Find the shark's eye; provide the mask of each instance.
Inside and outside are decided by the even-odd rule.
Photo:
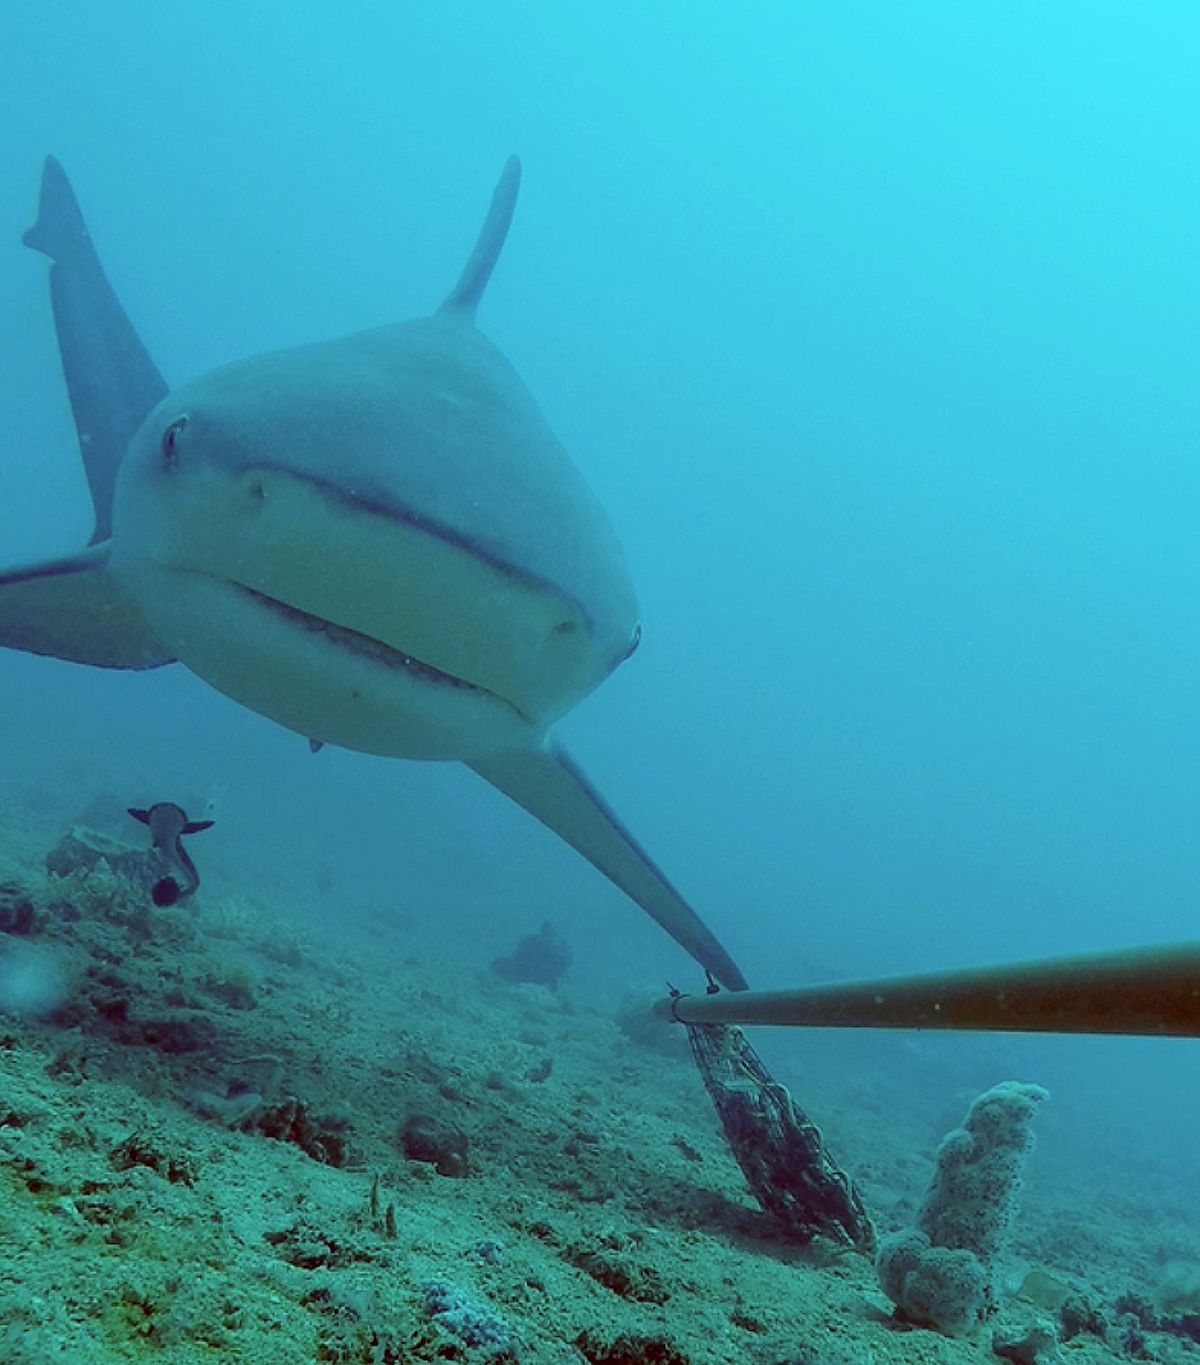
[[[169,469],[174,467],[178,464],[180,457],[179,443],[181,434],[185,428],[188,420],[186,416],[181,416],[174,421],[164,430],[161,440],[162,459],[164,467]]]

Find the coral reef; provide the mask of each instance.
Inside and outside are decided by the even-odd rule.
[[[0,822],[0,881],[21,911],[0,924],[0,984],[10,960],[18,965],[0,1032],[0,1357],[6,1364],[239,1361],[251,1365],[386,1365],[512,1359],[545,1365],[986,1365],[993,1342],[918,1332],[889,1316],[869,1261],[857,1252],[824,1255],[785,1239],[750,1198],[686,1051],[651,1052],[614,1021],[612,1000],[567,977],[557,989],[504,983],[464,945],[458,958],[421,918],[341,907],[336,917],[215,894],[210,884],[192,909],[163,908],[104,864],[47,877],[39,850]],[[1170,1207],[1097,1206],[1059,1170],[1007,1234],[1020,1271],[998,1283],[996,1297],[1036,1265],[1071,1286],[1059,1312],[1063,1359],[1094,1365],[1151,1355],[1165,1364],[1200,1358],[1186,1332],[1188,1277],[1163,1267],[1200,1260],[1173,1185]],[[822,1066],[814,1049],[791,1074],[864,1183],[864,1199],[899,1227],[926,1116],[871,1094],[887,1077],[855,1076],[866,1101],[850,1103],[844,1062]],[[994,1345],[1029,1351],[1032,1304],[1014,1298]],[[445,1156],[468,1167],[466,1178],[442,1179],[436,1164]],[[55,989],[16,992],[17,978]]]

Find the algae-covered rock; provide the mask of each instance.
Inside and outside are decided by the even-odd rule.
[[[1057,1333],[1051,1324],[1039,1321],[1022,1327],[1008,1326],[997,1328],[992,1337],[992,1351],[999,1359],[1012,1362],[1016,1365],[1055,1365],[1062,1360],[1058,1345]]]
[[[665,1337],[630,1333],[620,1333],[614,1336],[607,1336],[602,1332],[589,1329],[576,1338],[574,1344],[590,1365],[689,1365],[688,1358]]]
[[[110,836],[82,825],[75,825],[45,856],[45,869],[54,876],[67,877],[76,872],[92,870],[103,863],[114,872],[140,884],[146,875],[147,853]]]
[[[410,1160],[432,1164],[440,1175],[461,1179],[469,1174],[468,1137],[456,1127],[439,1122],[434,1116],[423,1112],[412,1112],[406,1119],[400,1131],[399,1142],[404,1155]]]

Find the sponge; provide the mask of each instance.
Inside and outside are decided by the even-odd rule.
[[[1038,1105],[1049,1096],[1040,1086],[1005,1081],[979,1096],[972,1104],[962,1125],[947,1135],[938,1150],[934,1175],[918,1214],[916,1226],[882,1239],[876,1265],[880,1285],[905,1319],[955,1335],[970,1331],[995,1310],[994,1263],[1015,1210],[1024,1165],[1034,1142],[1030,1124]]]

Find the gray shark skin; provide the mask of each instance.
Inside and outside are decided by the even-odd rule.
[[[435,314],[341,338],[249,357],[160,395],[143,417],[119,461],[111,503],[111,533],[77,555],[0,573],[0,645],[105,667],[146,668],[176,659],[224,694],[310,740],[379,755],[464,762],[560,836],[631,897],[724,986],[743,990],[746,981],[725,950],[554,741],[550,728],[632,653],[639,636],[636,601],[619,545],[604,513],[510,364],[476,327],[474,315],[509,230],[519,188],[519,162],[508,160],[478,240],[457,283]],[[96,337],[129,328],[75,213],[88,252],[59,253],[49,209],[44,203],[33,244],[53,252],[61,278],[56,310],[68,378],[88,370]],[[115,390],[130,415],[153,396],[139,343],[118,352]],[[74,406],[82,430],[103,404],[87,396]]]

